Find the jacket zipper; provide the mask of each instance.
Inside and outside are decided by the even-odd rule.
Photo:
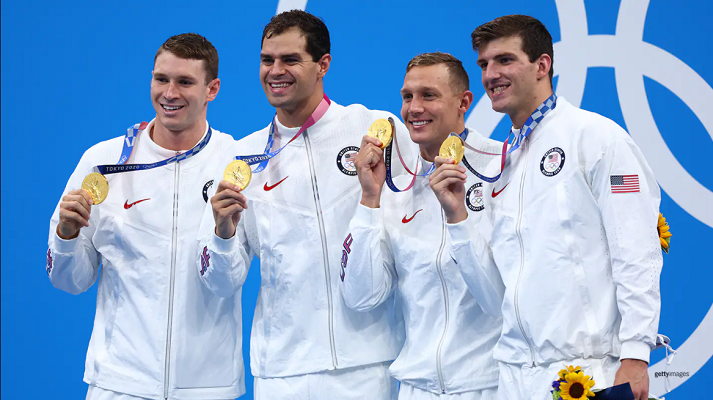
[[[170,275],[169,290],[168,318],[166,344],[165,366],[164,387],[164,398],[168,400],[169,390],[169,377],[170,369],[172,326],[175,273],[177,242],[178,205],[179,181],[180,163],[176,163],[174,174],[174,190],[173,213],[171,265]]]
[[[520,250],[520,267],[515,290],[514,303],[517,321],[522,334],[529,347],[533,367],[537,366],[536,365],[534,353],[534,347],[526,334],[522,324],[519,306],[519,292],[524,266],[524,260],[525,256],[524,251],[524,246],[521,231],[522,218],[523,200],[523,195],[525,179],[528,165],[529,155],[529,142],[526,141],[523,145],[523,150],[527,150],[525,156],[523,172],[522,172],[520,185],[518,205],[518,216],[516,225],[516,229]]]
[[[326,278],[326,285],[328,301],[328,309],[329,317],[328,319],[330,344],[333,366],[336,370],[338,363],[336,356],[333,322],[333,309],[331,283],[331,273],[330,275],[326,238],[323,217],[321,208],[319,194],[310,143],[308,136],[308,131],[305,131],[303,135],[306,145],[310,170],[314,199],[317,211],[318,223],[320,231],[320,236],[322,247],[323,259]]]
[[[442,286],[444,298],[445,314],[445,325],[443,331],[437,350],[436,360],[437,364],[437,370],[441,392],[441,394],[446,394],[446,390],[442,371],[441,358],[442,347],[444,342],[449,322],[449,301],[448,292],[441,266],[441,259],[445,245],[445,223],[443,210],[441,211],[442,223],[442,230],[441,243],[437,254],[436,263],[437,270]]]

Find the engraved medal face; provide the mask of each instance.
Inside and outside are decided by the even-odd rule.
[[[382,149],[388,146],[392,139],[393,127],[390,121],[386,119],[378,119],[371,125],[367,132],[367,135],[376,138],[382,142]]]
[[[87,192],[90,196],[95,206],[101,203],[107,198],[109,188],[108,181],[104,175],[94,172],[86,176],[82,183],[81,188]]]
[[[245,162],[241,160],[235,160],[230,162],[226,168],[223,175],[223,179],[241,188],[241,190],[246,188],[249,184],[252,176],[252,172],[249,165]]]
[[[439,151],[439,156],[441,157],[454,159],[455,163],[458,164],[462,161],[464,153],[464,146],[462,140],[457,136],[449,136],[442,144]]]

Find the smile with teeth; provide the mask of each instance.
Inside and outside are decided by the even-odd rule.
[[[286,83],[280,82],[282,83],[269,83],[270,87],[277,89],[281,88],[285,88],[291,85],[293,83]]]
[[[497,95],[498,94],[507,89],[510,86],[499,86],[492,89],[493,94]]]
[[[162,104],[161,106],[167,111],[175,111],[180,109],[184,107],[185,106],[170,106]]]
[[[411,124],[416,127],[421,127],[433,121],[431,120],[420,120],[418,121],[411,121]]]

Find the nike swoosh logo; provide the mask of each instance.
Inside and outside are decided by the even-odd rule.
[[[403,222],[404,224],[409,222],[415,217],[417,213],[423,210],[421,209],[420,209],[414,213],[410,218],[406,218],[407,215],[404,216],[402,220],[402,224]]]
[[[268,185],[267,182],[265,183],[264,188],[265,191],[269,191],[273,189],[280,184],[290,176],[287,176],[275,184],[271,186]]]
[[[124,205],[124,208],[127,209],[128,209],[137,204],[144,201],[150,200],[150,198],[146,198],[146,199],[139,200],[130,204],[129,204],[127,199]]]
[[[492,198],[494,198],[498,196],[509,184],[509,181],[503,188],[498,191],[495,191],[495,189],[493,189],[492,194]]]

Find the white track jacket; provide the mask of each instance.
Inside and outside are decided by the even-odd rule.
[[[402,147],[408,160],[413,160],[407,128],[388,112],[369,110],[360,105],[342,106],[333,101],[323,117],[268,163],[266,170],[253,174],[251,183],[243,192],[248,200],[248,209],[242,212],[236,235],[225,241],[214,234],[215,224],[210,203],[206,208],[200,232],[200,245],[195,259],[206,287],[220,296],[232,296],[244,283],[253,256],[260,259],[261,284],[251,335],[251,369],[254,376],[265,378],[291,376],[389,361],[395,358],[403,342],[402,327],[395,318],[392,301],[366,313],[360,313],[346,307],[340,293],[340,265],[343,243],[350,219],[361,197],[361,190],[353,160],[370,125],[379,118],[393,117]],[[268,138],[269,126],[235,143],[230,156],[263,154]],[[298,128],[286,128],[278,122],[272,152],[281,147],[297,133]]]
[[[228,299],[218,297],[204,287],[195,268],[196,236],[207,197],[205,193],[234,139],[213,129],[211,140],[197,155],[179,162],[148,170],[107,175],[110,187],[107,200],[91,208],[90,226],[82,228],[78,238],[64,241],[55,234],[59,216],[59,204],[50,221],[47,271],[53,286],[73,294],[84,292],[98,279],[97,309],[86,361],[84,382],[109,390],[150,399],[233,399],[245,392],[241,340],[241,317],[240,296]],[[124,137],[119,137],[98,144],[86,151],[66,186],[64,193],[80,187],[83,179],[95,165],[115,163],[120,158]],[[127,163],[155,163],[177,154],[160,147],[148,136],[152,125],[138,134],[133,153]]]
[[[660,191],[653,174],[640,151],[628,134],[614,122],[597,114],[578,109],[560,97],[556,106],[523,143],[522,147],[509,155],[504,174],[489,194],[493,205],[484,216],[492,220],[493,230],[490,246],[479,233],[470,219],[448,227],[454,246],[454,257],[462,267],[466,280],[479,281],[481,276],[492,276],[492,269],[499,268],[506,287],[502,309],[504,320],[503,332],[495,350],[495,358],[506,363],[535,365],[579,358],[600,358],[606,355],[648,361],[657,334],[660,306],[659,278],[662,265],[662,256],[657,231]]]
[[[451,394],[496,387],[498,383],[498,364],[493,358],[493,350],[502,329],[502,319],[485,314],[484,309],[495,308],[489,311],[498,315],[502,297],[495,294],[481,307],[469,290],[456,264],[450,256],[450,241],[446,228],[446,218],[439,202],[429,185],[429,177],[418,177],[412,190],[396,194],[384,186],[380,208],[374,210],[360,204],[350,224],[350,230],[345,242],[346,248],[343,294],[347,305],[359,311],[370,311],[395,295],[403,311],[406,331],[406,342],[399,355],[390,368],[392,375],[401,381],[417,388],[439,394]],[[484,213],[484,182],[467,171],[466,200],[468,214]],[[472,146],[488,152],[499,153],[503,144],[483,137],[471,130],[466,142]],[[470,154],[469,163],[480,170],[493,157]],[[408,176],[400,176],[396,183],[398,188],[405,188],[412,178]],[[431,163],[424,160],[418,174],[422,174],[430,168]],[[480,297],[489,295],[493,290],[475,293]],[[483,226],[485,236],[489,230]]]

